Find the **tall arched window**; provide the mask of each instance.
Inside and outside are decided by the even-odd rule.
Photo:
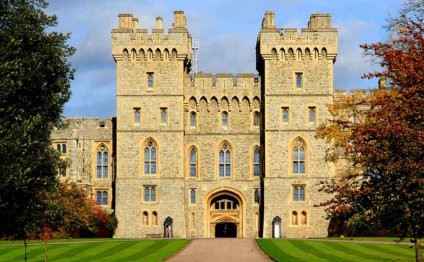
[[[157,155],[157,151],[156,146],[152,141],[149,141],[146,145],[144,149],[144,173],[147,174],[156,174]]]
[[[225,143],[223,143],[219,152],[219,176],[223,177],[227,177],[231,176],[231,153],[227,144]]]
[[[305,172],[305,147],[303,141],[302,142],[299,138],[295,143],[294,147],[293,148],[293,173],[296,174],[304,174]]]
[[[223,113],[222,111],[222,127],[226,127],[224,128],[228,127],[228,113],[224,111]]]
[[[190,153],[190,177],[197,177],[197,151],[195,147],[192,147],[190,150],[189,155]]]
[[[106,146],[102,144],[102,146],[101,144],[97,153],[97,178],[108,178],[108,152]]]
[[[61,149],[61,145],[59,144],[57,144],[57,150],[60,154],[62,152]]]
[[[260,153],[259,148],[255,148],[253,154],[253,175],[255,176],[259,176],[260,174]]]
[[[101,191],[97,191],[96,194],[96,199],[97,205],[101,205],[101,199],[102,195]]]
[[[66,144],[62,144],[62,154],[66,154],[67,150]]]
[[[196,118],[196,114],[195,112],[191,112],[190,115],[190,127],[195,128],[196,126],[197,119]]]

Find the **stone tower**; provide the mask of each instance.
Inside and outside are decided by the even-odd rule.
[[[276,28],[274,11],[267,11],[264,16],[257,42],[257,68],[262,80],[262,98],[264,106],[264,127],[261,144],[265,152],[263,186],[264,195],[263,200],[263,237],[281,236],[286,237],[315,237],[327,235],[327,223],[323,209],[314,205],[322,201],[325,194],[318,192],[318,182],[333,175],[333,169],[324,161],[325,151],[325,146],[323,141],[314,138],[317,126],[321,123],[330,118],[326,105],[333,102],[333,66],[337,54],[338,34],[337,29],[332,28],[331,14],[312,14],[308,23],[308,28],[302,28],[299,35],[296,28]],[[275,227],[270,221],[275,221]],[[277,225],[280,219],[281,224]]]
[[[184,217],[183,170],[183,118],[183,83],[190,68],[192,39],[187,30],[185,14],[181,11],[174,11],[174,25],[168,30],[168,34],[164,33],[162,18],[158,17],[156,28],[149,34],[147,29],[138,29],[138,19],[128,14],[119,14],[119,29],[112,29],[112,53],[116,62],[117,74],[117,157],[116,200],[116,213],[119,220],[119,227],[115,237],[144,237],[149,234],[161,232],[162,224],[167,216],[175,218]],[[185,219],[174,219],[173,234],[184,237]]]

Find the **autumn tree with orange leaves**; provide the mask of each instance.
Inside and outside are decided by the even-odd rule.
[[[331,199],[322,203],[330,218],[343,217],[351,225],[365,223],[390,229],[398,233],[400,237],[409,238],[415,243],[416,261],[422,261],[420,238],[423,238],[424,224],[424,134],[423,126],[424,114],[424,0],[410,0],[404,4],[398,16],[390,18],[388,27],[391,33],[388,41],[361,45],[366,55],[375,58],[381,67],[381,71],[367,74],[363,77],[387,79],[388,88],[372,92],[368,97],[344,97],[328,106],[334,118],[318,128],[317,137],[325,139],[328,144],[327,159],[339,165],[344,163],[346,168],[333,180],[322,182],[321,190],[332,195]]]

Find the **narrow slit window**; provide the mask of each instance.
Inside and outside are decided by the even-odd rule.
[[[140,108],[134,108],[134,123],[136,124],[140,124]]]
[[[287,107],[283,107],[282,110],[282,120],[284,124],[288,124],[289,120],[289,108]]]
[[[147,83],[148,89],[153,89],[154,85],[154,80],[153,73],[147,73]]]
[[[161,108],[161,124],[167,125],[165,124],[167,124],[167,117],[168,119],[167,112],[167,108]]]
[[[309,107],[309,122],[311,123],[315,123],[316,121],[316,107]]]
[[[195,112],[191,112],[190,115],[190,126],[191,128],[195,128],[196,126],[197,119],[196,118],[196,114]]]
[[[303,73],[297,73],[295,74],[296,78],[296,88],[301,89],[303,86]]]

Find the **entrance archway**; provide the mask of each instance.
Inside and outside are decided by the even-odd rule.
[[[211,191],[205,196],[205,237],[215,238],[216,237],[235,237],[242,238],[245,234],[244,230],[245,208],[245,199],[242,193],[232,188],[226,187],[222,187]]]
[[[230,223],[225,222],[221,223],[217,223],[215,226],[215,237],[218,238],[236,238],[237,236],[237,227],[235,223]]]

